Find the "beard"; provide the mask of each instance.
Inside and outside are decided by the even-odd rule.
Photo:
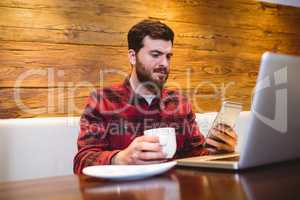
[[[160,69],[153,69],[153,71],[151,71],[147,70],[145,66],[137,59],[136,62],[136,66],[135,66],[137,78],[143,85],[145,87],[156,94],[159,92],[157,91],[161,91],[164,85],[168,78],[169,73],[166,68]],[[153,78],[153,73],[158,72],[163,71],[166,75],[164,79],[161,79],[157,80]]]

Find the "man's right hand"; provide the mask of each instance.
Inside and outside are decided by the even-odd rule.
[[[129,146],[115,155],[112,160],[112,164],[126,165],[135,164],[151,164],[164,162],[166,159],[166,154],[163,153],[162,148],[159,142],[159,137],[155,136],[151,136],[147,135],[148,136],[142,136],[135,138]]]

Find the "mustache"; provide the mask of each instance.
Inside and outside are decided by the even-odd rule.
[[[153,71],[153,72],[158,73],[162,73],[167,74],[168,73],[168,69],[165,67],[161,67],[159,68],[155,68]]]

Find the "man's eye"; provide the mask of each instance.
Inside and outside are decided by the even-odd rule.
[[[152,54],[152,57],[157,58],[159,57],[159,54]]]

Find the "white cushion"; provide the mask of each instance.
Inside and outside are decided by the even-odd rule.
[[[62,117],[60,118],[42,118],[16,119],[0,120],[0,181],[15,180],[19,180],[72,174],[73,158],[76,151],[76,143],[79,127],[79,117],[67,118]]]

